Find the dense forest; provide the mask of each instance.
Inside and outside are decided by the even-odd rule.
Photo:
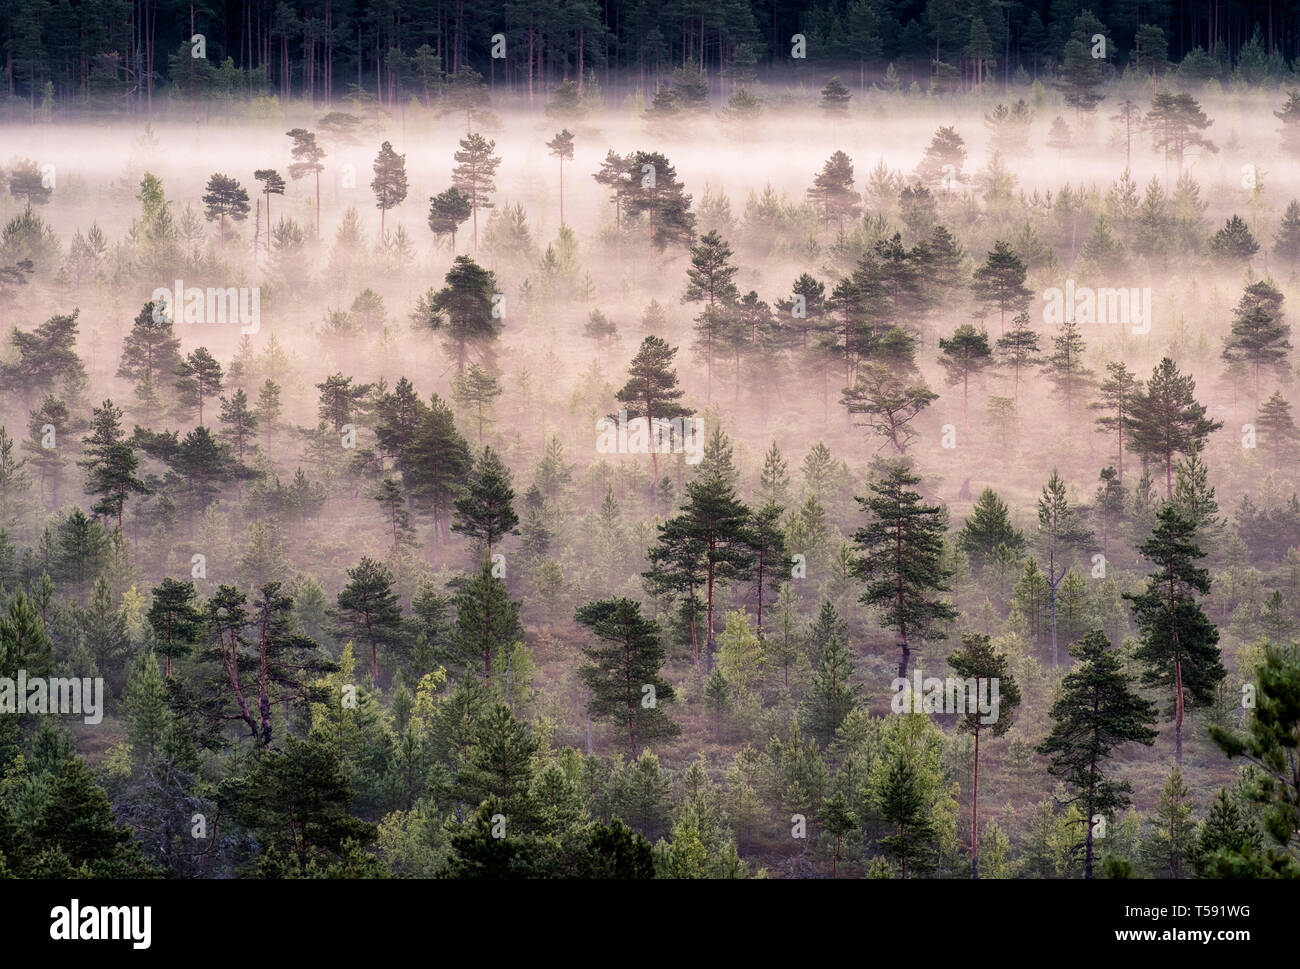
[[[266,0],[214,4],[164,0],[5,0],[0,7],[8,111],[60,111],[152,113],[176,101],[196,106],[205,98],[297,98],[328,105],[349,97],[393,108],[438,97],[444,79],[480,75],[494,91],[526,96],[529,107],[539,109],[559,82],[649,99],[675,68],[690,68],[713,93],[725,95],[754,80],[813,83],[827,65],[845,69],[864,91],[870,82],[965,89],[988,78],[1019,84],[1085,69],[1083,51],[1070,47],[1084,21],[1083,42],[1100,32],[1113,52],[1097,65],[1107,77],[1129,69],[1159,72],[1171,62],[1198,81],[1241,73],[1251,83],[1284,76],[1300,50],[1300,5],[1282,0],[842,0],[670,0],[511,0],[477,3],[460,0],[386,0],[378,3]]]
[[[851,2],[405,4],[0,4],[7,84],[0,152],[0,876],[11,878],[1288,878],[1300,876],[1300,447],[1290,316],[1300,289],[1300,80],[1292,76],[1299,12],[1294,4]]]

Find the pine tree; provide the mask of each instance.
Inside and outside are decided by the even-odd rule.
[[[878,436],[887,439],[898,455],[903,455],[917,435],[910,425],[913,419],[939,397],[923,383],[908,384],[905,378],[885,364],[868,364],[860,369],[855,386],[846,389],[842,400],[849,414],[862,414],[865,420],[854,425],[868,427]]]
[[[690,250],[691,266],[687,271],[688,283],[682,302],[703,302],[705,307],[697,322],[697,346],[703,351],[706,365],[706,397],[711,400],[711,383],[714,360],[726,330],[725,309],[737,299],[739,294],[732,280],[739,269],[731,263],[732,249],[714,230],[702,237]]]
[[[821,91],[821,100],[820,104],[823,114],[829,118],[840,118],[847,116],[851,94],[849,89],[844,85],[839,76],[832,76]]]
[[[1093,371],[1084,366],[1083,359],[1086,348],[1078,323],[1073,320],[1067,320],[1062,324],[1060,334],[1052,338],[1053,351],[1047,359],[1045,370],[1056,390],[1066,401],[1067,415],[1072,412],[1074,402],[1080,391],[1092,383]]]
[[[1058,150],[1058,159],[1060,158],[1064,150],[1073,147],[1073,138],[1071,130],[1068,124],[1061,116],[1057,116],[1053,121],[1048,134],[1047,145]]]
[[[979,838],[978,809],[980,752],[979,743],[985,715],[970,699],[972,695],[977,698],[990,697],[993,708],[990,712],[993,718],[990,731],[994,737],[1005,735],[1014,722],[1014,711],[1021,701],[1020,688],[1010,673],[1006,654],[993,651],[988,635],[969,633],[962,636],[962,648],[951,653],[947,661],[959,678],[963,678],[968,700],[967,709],[955,711],[963,715],[960,722],[962,729],[973,734],[973,774],[971,804],[971,866],[972,878],[979,878]]]
[[[630,220],[648,215],[650,243],[662,254],[669,246],[689,246],[693,237],[695,217],[690,211],[691,196],[685,192],[674,167],[665,156],[657,152],[637,151],[627,158],[629,176],[625,213]]]
[[[666,598],[678,604],[681,617],[690,631],[693,662],[698,673],[700,652],[699,647],[698,622],[700,609],[699,590],[704,585],[706,572],[704,536],[695,529],[688,517],[678,516],[659,524],[657,542],[646,553],[651,566],[643,575],[650,595]]]
[[[1248,262],[1258,251],[1260,247],[1250,230],[1246,222],[1235,214],[1210,238],[1210,252],[1218,259],[1230,262]]]
[[[490,562],[494,545],[504,536],[517,534],[518,517],[513,508],[514,493],[511,483],[511,474],[492,447],[485,447],[470,475],[464,494],[455,500],[455,517],[451,529],[466,535],[472,541],[482,543],[485,547],[486,559]]]
[[[267,378],[258,392],[258,401],[256,409],[256,418],[266,435],[266,452],[269,457],[273,452],[272,432],[278,422],[283,409],[281,401],[281,386],[271,378]]]
[[[1208,469],[1198,447],[1194,447],[1186,458],[1178,462],[1175,473],[1175,484],[1171,502],[1182,510],[1191,520],[1194,526],[1193,539],[1208,552],[1213,552],[1226,524],[1220,516],[1214,488],[1209,484]]]
[[[760,472],[759,486],[756,493],[762,505],[772,504],[784,508],[791,498],[790,485],[787,462],[783,459],[777,443],[774,439],[771,446],[765,454],[763,466]]]
[[[1094,820],[1097,815],[1116,814],[1130,804],[1131,789],[1127,782],[1110,780],[1102,765],[1120,745],[1134,741],[1150,747],[1156,738],[1154,705],[1130,690],[1121,660],[1110,648],[1110,644],[1101,630],[1094,630],[1069,648],[1079,662],[1062,680],[1061,690],[1051,709],[1052,729],[1036,751],[1051,758],[1048,773],[1062,779],[1076,791],[1086,833],[1082,842],[1085,850],[1084,876],[1091,880],[1094,870]]]
[[[0,425],[0,526],[9,527],[16,523],[17,517],[14,513],[25,501],[25,494],[30,488],[30,477],[24,469],[28,462],[26,458],[18,459],[14,452],[15,440],[9,436],[5,427]]]
[[[782,676],[782,687],[789,689],[791,668],[798,670],[804,657],[802,637],[796,629],[796,601],[791,583],[787,582],[782,587],[776,603],[777,619],[775,631],[766,636],[764,642],[767,655],[773,665],[780,668]]]
[[[986,487],[981,493],[969,516],[956,537],[957,546],[968,555],[977,569],[983,569],[992,558],[999,545],[1004,546],[1017,556],[1025,547],[1025,536],[1011,523],[1007,506],[992,488]]]
[[[564,215],[563,170],[563,164],[566,159],[572,160],[574,156],[574,138],[572,133],[566,128],[557,133],[555,137],[546,144],[551,156],[560,159],[560,221],[561,227],[565,226]]]
[[[79,627],[86,647],[95,661],[96,671],[111,682],[116,681],[120,683],[118,676],[131,645],[127,633],[125,619],[113,602],[113,597],[108,578],[101,574],[95,581],[88,609],[75,609]]]
[[[19,162],[9,174],[8,183],[9,194],[14,197],[21,197],[25,199],[27,209],[30,210],[33,204],[38,206],[48,204],[53,194],[53,185],[49,184],[35,161],[25,160]]]
[[[338,433],[347,425],[353,422],[358,412],[363,410],[374,384],[353,384],[353,377],[346,377],[341,373],[336,372],[326,378],[325,382],[315,385],[320,392],[318,406],[318,418]]]
[[[214,501],[220,493],[223,484],[256,476],[257,472],[238,463],[229,447],[216,439],[206,427],[198,426],[180,440],[177,432],[153,434],[138,428],[134,438],[140,449],[151,456],[166,463],[181,485],[174,493],[184,497],[193,508],[201,511]]]
[[[704,692],[705,704],[713,717],[715,733],[719,733],[721,723],[726,714],[732,710],[732,689],[720,667],[715,669],[706,682]]]
[[[1300,260],[1300,200],[1293,199],[1288,205],[1282,218],[1274,242],[1274,253],[1284,263],[1294,267]]]
[[[1143,856],[1149,870],[1158,877],[1176,879],[1189,877],[1190,860],[1193,854],[1196,837],[1196,826],[1191,817],[1190,793],[1178,766],[1174,765],[1164,786],[1153,819],[1153,831],[1142,847]]]
[[[766,658],[764,647],[747,613],[742,610],[733,610],[726,613],[723,632],[719,638],[718,666],[732,691],[733,699],[742,707],[754,696],[765,672]]]
[[[583,335],[595,343],[597,350],[597,367],[599,367],[599,355],[601,350],[617,342],[618,336],[617,326],[611,321],[598,308],[590,313],[587,321],[584,326]]]
[[[1244,862],[1257,857],[1263,846],[1263,840],[1253,820],[1243,814],[1235,799],[1225,787],[1220,789],[1207,815],[1196,828],[1191,860],[1197,874],[1202,877],[1231,877],[1241,872]]]
[[[840,635],[832,633],[821,649],[818,669],[813,675],[809,690],[799,708],[800,725],[824,747],[831,743],[844,720],[857,704],[862,686],[850,682],[855,669],[850,656]]]
[[[394,464],[403,473],[408,489],[419,505],[425,506],[432,514],[436,539],[450,541],[449,524],[456,500],[465,485],[473,465],[469,445],[457,430],[451,408],[435,394],[427,407],[419,406],[410,444],[401,447]]]
[[[199,347],[186,356],[173,372],[179,378],[177,386],[181,396],[179,406],[184,410],[193,407],[197,408],[198,425],[203,426],[203,404],[205,399],[217,394],[222,388],[223,372],[219,363],[205,347]]]
[[[205,208],[205,216],[208,222],[220,220],[221,240],[224,244],[224,232],[225,220],[227,216],[238,222],[246,220],[250,206],[247,192],[236,179],[217,172],[211,176],[206,187],[206,193],[202,198]]]
[[[1079,520],[1078,510],[1069,504],[1064,483],[1054,468],[1038,502],[1039,542],[1041,552],[1047,562],[1046,582],[1049,594],[1053,669],[1057,668],[1058,658],[1057,625],[1057,604],[1059,587],[1069,570],[1070,560],[1074,552],[1090,543],[1093,537]]]
[[[947,374],[948,384],[953,385],[960,383],[963,387],[963,422],[967,422],[968,390],[969,380],[972,375],[978,376],[991,361],[992,354],[987,333],[969,324],[960,325],[949,339],[940,338],[938,342],[942,355],[939,359]]]
[[[609,149],[597,172],[592,175],[593,179],[610,191],[610,199],[615,204],[615,217],[616,257],[621,260],[622,221],[623,206],[628,194],[632,177],[632,173],[629,167],[629,160]],[[650,328],[651,333],[656,332]]]
[[[53,392],[55,380],[64,380],[63,396],[72,401],[86,382],[85,369],[76,352],[79,311],[75,310],[71,315],[54,315],[29,333],[14,328],[9,336],[14,352],[7,361],[0,361],[0,386],[19,397],[23,411],[31,408],[33,394]]]
[[[1243,756],[1255,769],[1244,776],[1243,795],[1256,810],[1262,827],[1271,842],[1265,852],[1242,858],[1239,853],[1216,859],[1221,870],[1226,869],[1234,876],[1300,878],[1300,866],[1292,850],[1300,831],[1300,779],[1296,767],[1296,738],[1300,729],[1300,649],[1293,643],[1284,647],[1269,645],[1257,670],[1258,694],[1255,712],[1244,738],[1217,724],[1210,727],[1211,740],[1229,757]]]
[[[1065,43],[1059,81],[1054,84],[1062,93],[1065,103],[1076,110],[1076,119],[1080,112],[1091,112],[1105,96],[1098,91],[1104,80],[1099,60],[1093,57],[1090,48],[1090,37],[1076,35]]]
[[[1144,390],[1135,397],[1132,404],[1131,449],[1148,459],[1158,459],[1166,468],[1167,496],[1172,496],[1175,454],[1187,454],[1193,447],[1203,444],[1207,436],[1224,425],[1205,418],[1206,406],[1195,402],[1195,380],[1189,375],[1183,376],[1169,357],[1164,357],[1156,367]]]
[[[1009,310],[1019,313],[1027,308],[1032,293],[1023,285],[1028,272],[1022,261],[1008,243],[996,240],[994,249],[989,252],[986,262],[975,270],[972,288],[976,299],[985,305],[996,306],[1000,314],[1000,335],[1005,333],[1005,314]]]
[[[943,537],[949,525],[945,508],[923,504],[920,494],[910,489],[921,481],[906,462],[885,462],[870,485],[870,497],[854,497],[869,518],[868,524],[854,533],[853,542],[863,553],[855,564],[855,572],[868,586],[859,600],[880,610],[882,624],[898,632],[900,652],[899,677],[906,678],[912,639],[944,639],[944,634],[934,624],[956,618],[956,611],[938,596],[949,589],[945,583],[952,573],[943,565]]]
[[[982,91],[986,70],[995,66],[996,62],[993,56],[994,49],[987,25],[981,16],[973,16],[970,21],[969,41],[965,51],[966,57],[974,63],[975,85]]]
[[[984,116],[985,125],[990,130],[994,147],[1001,155],[1015,158],[1025,156],[1030,153],[1029,143],[1034,112],[1023,98],[1017,100],[1015,104],[1000,103],[996,105],[992,114]]]
[[[1254,378],[1255,403],[1258,407],[1261,369],[1267,367],[1280,374],[1288,370],[1287,356],[1292,347],[1288,340],[1291,327],[1283,322],[1282,310],[1283,294],[1269,282],[1261,280],[1248,285],[1235,311],[1230,336],[1226,338],[1222,357],[1230,363],[1243,362],[1251,366]]]
[[[1104,556],[1109,554],[1109,538],[1123,522],[1126,516],[1127,492],[1119,482],[1116,469],[1110,465],[1099,472],[1101,483],[1096,492],[1093,507],[1093,512],[1101,527],[1101,548]]]
[[[47,631],[43,617],[27,594],[19,590],[9,598],[4,614],[0,616],[0,675],[14,679],[20,670],[26,670],[29,677],[44,676],[52,670],[53,644]]]
[[[1193,148],[1200,148],[1213,153],[1217,152],[1217,147],[1200,133],[1212,124],[1195,99],[1190,94],[1161,91],[1153,97],[1152,104],[1145,117],[1143,123],[1152,133],[1154,147],[1164,153],[1167,158],[1171,156],[1176,158],[1180,178],[1183,173],[1183,163],[1187,151]]]
[[[826,323],[825,285],[807,273],[802,273],[791,287],[792,299],[779,299],[775,305],[779,312],[790,316],[799,332],[800,349],[811,355],[815,364],[817,347],[809,347],[809,335],[819,336],[829,332],[825,329]],[[797,301],[802,297],[802,307]]]
[[[564,447],[558,436],[553,435],[549,441],[544,455],[537,465],[534,474],[535,485],[547,501],[554,502],[559,501],[564,495],[572,480],[574,466],[566,461]]]
[[[252,833],[263,847],[263,864],[287,856],[299,870],[314,859],[337,857],[347,851],[348,844],[363,845],[375,840],[377,827],[348,813],[354,798],[354,787],[335,748],[318,740],[287,737],[284,743],[256,759],[242,783],[232,790],[223,789],[217,803],[241,828]]]
[[[320,172],[325,169],[321,161],[326,155],[325,151],[319,147],[314,133],[302,128],[293,128],[285,134],[293,140],[291,152],[294,159],[289,168],[291,178],[296,181],[308,174],[315,175],[316,201],[316,237],[320,240]]]
[[[390,650],[403,645],[404,635],[401,618],[401,607],[392,588],[393,575],[385,565],[363,556],[357,566],[347,571],[349,580],[337,597],[338,619],[341,630],[352,639],[369,648],[371,659],[371,686],[377,688],[379,681],[379,649],[381,645]]]
[[[455,597],[457,621],[448,658],[465,668],[480,667],[484,681],[490,681],[497,657],[510,649],[523,638],[523,629],[519,621],[518,604],[511,601],[504,582],[492,574],[493,564],[486,559],[480,569],[472,575]]]
[[[122,534],[125,503],[130,494],[149,494],[149,489],[136,475],[138,468],[138,459],[130,442],[126,440],[120,425],[122,410],[106,399],[100,407],[93,409],[90,433],[82,442],[86,459],[77,463],[87,469],[86,493],[101,496],[92,509],[92,514],[108,518],[116,518],[118,531]]]
[[[714,614],[717,586],[721,583],[747,580],[753,576],[754,555],[749,532],[750,510],[736,498],[733,486],[723,477],[708,476],[687,485],[687,500],[680,515],[659,525],[659,542],[649,553],[651,582],[666,591],[670,589],[680,595],[683,591],[693,600],[695,589],[702,585],[705,593],[706,673],[713,669],[714,637]],[[699,648],[697,640],[693,644],[695,664],[699,669]]]
[[[462,58],[456,71],[447,75],[444,90],[444,110],[448,113],[465,112],[467,131],[472,131],[474,118],[489,114],[487,110],[490,103],[490,92],[480,73],[473,68]]]
[[[287,716],[292,704],[320,700],[320,691],[312,685],[321,674],[335,671],[336,665],[324,660],[318,654],[319,646],[314,640],[298,631],[293,611],[293,597],[284,593],[280,581],[271,581],[261,587],[251,615],[255,639],[253,644],[258,660],[258,703],[261,745],[268,748],[272,742],[272,702],[283,702]],[[387,620],[385,614],[378,612],[368,626],[368,633]],[[340,606],[344,608],[361,608],[357,600],[350,600],[346,606],[341,593]],[[358,591],[358,579],[350,573],[353,581],[348,590]]]
[[[23,442],[27,466],[31,467],[38,480],[38,493],[41,504],[45,505],[48,486],[49,492],[49,507],[60,507],[59,499],[66,463],[57,445],[59,440],[81,428],[74,423],[66,403],[50,393],[44,399],[39,408],[31,412],[28,428],[30,437]],[[0,522],[5,518],[0,513]]]
[[[458,373],[463,373],[469,353],[473,352],[488,369],[494,369],[492,347],[502,330],[501,315],[495,299],[497,284],[495,275],[477,264],[467,256],[457,256],[445,277],[443,288],[435,293],[431,290],[421,301],[427,312],[418,316],[418,322],[432,329],[445,331],[447,351],[456,357]]]
[[[850,807],[848,800],[842,791],[837,790],[822,802],[819,814],[819,820],[824,830],[836,840],[832,858],[831,878],[836,878],[839,863],[843,838],[858,825],[858,817]]]
[[[453,186],[469,199],[473,223],[473,246],[477,252],[477,215],[480,208],[489,209],[495,207],[489,197],[497,190],[493,179],[502,159],[494,155],[495,143],[476,133],[470,133],[460,140],[460,150],[453,154],[457,164],[452,176]]]
[[[258,423],[258,414],[249,408],[247,394],[243,389],[239,389],[228,399],[224,396],[220,398],[221,405],[220,420],[222,427],[220,434],[234,449],[236,459],[242,463],[247,449],[255,435]]]
[[[507,833],[512,825],[518,833],[524,833],[539,810],[532,793],[533,759],[540,745],[526,724],[516,719],[505,705],[498,703],[485,712],[479,723],[466,760],[456,780],[456,796],[471,804],[480,804],[491,798],[498,799],[499,811],[507,817]]]
[[[915,874],[925,874],[934,869],[932,841],[936,832],[918,768],[904,750],[898,750],[888,763],[884,782],[876,791],[876,808],[882,822],[892,827],[895,833],[878,839],[878,843],[886,855],[897,860],[900,866],[900,876],[906,880],[909,862]]]
[[[1157,567],[1141,593],[1124,595],[1131,602],[1141,641],[1133,656],[1143,667],[1143,685],[1174,688],[1175,762],[1181,767],[1183,714],[1186,704],[1212,704],[1217,686],[1226,676],[1218,646],[1219,633],[1195,599],[1195,593],[1208,594],[1210,590],[1209,572],[1195,564],[1205,554],[1195,543],[1197,521],[1176,503],[1167,503],[1157,513],[1157,524],[1150,538],[1139,547],[1139,552]]]
[[[142,653],[135,662],[122,697],[122,703],[127,729],[127,736],[131,744],[133,753],[147,762],[152,760],[175,720],[169,706],[167,688],[153,653]]]
[[[84,871],[92,878],[115,878],[147,877],[156,874],[132,839],[131,827],[116,825],[111,803],[105,791],[95,784],[91,771],[79,757],[71,757],[58,764],[47,777],[44,802],[30,829],[33,848],[55,849],[63,855],[71,869]]]
[[[995,352],[1001,364],[1013,368],[1013,400],[1018,406],[1018,395],[1022,370],[1041,365],[1042,361],[1036,358],[1041,354],[1037,333],[1030,327],[1028,312],[1022,312],[1013,317],[1011,331],[998,339],[995,345]]]
[[[397,206],[407,197],[408,185],[405,164],[405,155],[398,155],[393,149],[390,142],[386,141],[381,144],[380,150],[373,164],[374,177],[371,183],[371,188],[376,198],[376,206],[381,212],[381,239],[385,237],[384,218],[388,210]]]
[[[645,419],[650,433],[653,472],[651,482],[651,503],[655,507],[656,488],[659,477],[658,459],[661,429],[657,431],[658,423],[688,416],[692,411],[679,403],[684,392],[677,386],[677,376],[672,364],[677,350],[658,337],[647,335],[629,366],[627,383],[616,393],[616,399],[627,411],[628,420]]]
[[[1273,112],[1274,116],[1278,118],[1283,122],[1282,133],[1282,144],[1290,152],[1300,151],[1300,90],[1290,89],[1282,110]]]
[[[1255,425],[1262,433],[1264,444],[1272,450],[1274,471],[1282,467],[1282,450],[1300,442],[1300,432],[1291,416],[1291,409],[1289,403],[1277,390],[1260,406]]]
[[[924,153],[921,162],[917,165],[916,173],[924,183],[933,187],[943,182],[946,192],[950,189],[952,181],[962,181],[961,169],[967,156],[964,141],[956,131],[954,126],[938,127]]]
[[[122,341],[122,353],[117,376],[136,381],[159,374],[172,374],[183,362],[179,349],[181,340],[174,335],[173,320],[155,303],[147,302],[135,318],[131,331]]]
[[[202,628],[202,615],[197,607],[199,599],[193,582],[180,582],[169,577],[164,577],[162,584],[152,590],[152,604],[146,617],[155,635],[155,651],[165,656],[165,676],[171,679],[172,659],[187,655],[198,641]]]
[[[491,415],[494,400],[504,392],[497,379],[474,363],[468,371],[457,375],[453,382],[452,394],[455,401],[461,408],[472,411],[478,430],[478,443],[483,444],[484,424],[495,423]]]
[[[1136,217],[1132,245],[1133,252],[1163,264],[1172,240],[1173,222],[1169,207],[1169,200],[1157,177],[1153,176],[1145,192]]]
[[[655,738],[677,736],[682,730],[658,705],[675,699],[673,688],[661,677],[664,656],[658,624],[643,617],[638,603],[625,598],[592,601],[577,610],[576,620],[595,634],[600,645],[582,648],[590,663],[580,668],[579,675],[593,694],[586,711],[595,720],[609,719],[620,731],[627,731],[630,756],[635,759],[639,754],[638,743]]]
[[[74,507],[70,514],[60,516],[54,531],[54,561],[50,563],[56,576],[73,587],[75,596],[81,600],[89,585],[108,565],[109,552],[114,546],[97,520],[85,515],[80,508]],[[116,549],[120,560],[122,546],[118,544]]]
[[[469,219],[473,210],[472,203],[469,197],[454,186],[429,199],[430,207],[427,220],[430,229],[438,240],[445,235],[450,235],[453,259],[456,254],[455,236],[459,226]]]
[[[413,530],[410,523],[410,516],[406,507],[406,497],[397,481],[392,476],[385,476],[372,497],[380,504],[386,523],[390,526],[393,543],[393,561],[397,562],[400,556],[402,545],[413,542]]]
[[[753,553],[753,566],[757,612],[757,629],[759,636],[763,636],[763,608],[770,595],[775,595],[791,573],[792,561],[789,557],[785,534],[780,524],[780,518],[784,509],[780,506],[769,503],[754,510],[749,526],[749,543]]]
[[[854,187],[854,170],[852,159],[842,151],[836,151],[826,162],[821,172],[815,176],[813,187],[807,191],[807,198],[822,210],[824,222],[835,221],[842,232],[845,218],[855,219],[861,214],[860,197]]]
[[[1103,412],[1103,416],[1096,419],[1097,427],[1116,435],[1118,482],[1122,487],[1122,478],[1125,432],[1131,429],[1134,403],[1141,391],[1141,385],[1136,376],[1121,361],[1114,361],[1107,364],[1108,377],[1098,387],[1099,400],[1089,405],[1091,409]]]
[[[283,177],[275,169],[259,169],[254,172],[255,179],[261,183],[266,205],[266,218],[268,227],[273,224],[270,209],[270,194],[284,195],[286,187]],[[269,257],[271,250],[271,232],[268,228],[266,248]]]

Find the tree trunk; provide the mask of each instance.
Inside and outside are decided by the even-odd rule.
[[[1051,629],[1052,664],[1054,670],[1058,667],[1058,662],[1057,619],[1057,583],[1051,582],[1049,586],[1050,615]]]
[[[974,764],[972,794],[972,811],[971,834],[972,862],[972,879],[979,879],[978,859],[979,851],[978,816],[979,766],[979,746],[980,732],[978,724],[974,730]]]
[[[706,612],[706,671],[711,674],[714,648],[714,627],[713,616],[715,573],[715,565],[711,555],[716,549],[716,538],[711,538],[709,543],[710,559],[707,569]]]
[[[1180,768],[1182,763],[1182,729],[1184,710],[1184,696],[1182,672],[1180,659],[1175,659],[1175,762]]]

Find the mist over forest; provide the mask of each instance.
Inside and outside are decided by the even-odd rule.
[[[392,22],[342,5],[233,4],[223,15],[174,5],[88,4],[79,35],[31,5],[0,6],[7,62],[0,121],[0,873],[2,878],[1264,878],[1300,876],[1300,488],[1291,320],[1300,291],[1300,85],[1291,68],[1300,21],[1294,4],[1238,4],[1206,21],[1190,4],[853,3],[744,3],[705,13],[622,4],[394,7]]]

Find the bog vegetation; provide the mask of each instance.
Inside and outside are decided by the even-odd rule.
[[[436,48],[370,24],[358,57],[343,12],[319,51],[265,9],[248,17],[248,59],[193,57],[190,39],[141,85],[131,59],[51,57],[22,14],[0,14],[15,41],[0,162],[0,874],[16,877],[1296,877],[1300,842],[1300,504],[1290,318],[1300,286],[1300,107],[1281,39],[1229,17],[1207,51],[1176,21],[1111,29],[1093,13],[1012,21],[940,2],[899,23],[893,5],[860,0],[780,16],[807,31],[808,63],[775,69],[786,52],[755,19],[646,28],[620,47],[600,18],[511,26],[500,78],[488,51],[491,23],[438,25]],[[56,677],[101,677],[108,709],[89,724],[19,685]],[[950,680],[996,702],[990,710],[940,701]]]

